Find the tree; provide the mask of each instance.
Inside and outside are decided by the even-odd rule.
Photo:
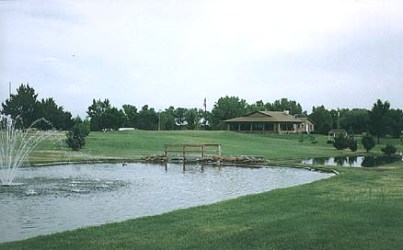
[[[286,110],[290,112],[290,114],[297,115],[302,115],[303,113],[302,107],[300,104],[293,100],[289,100],[286,98],[282,98],[279,100],[275,100],[272,104],[268,103],[265,104],[265,108],[270,111],[286,111]]]
[[[138,127],[139,129],[148,130],[156,130],[158,126],[158,115],[155,111],[154,108],[149,108],[148,105],[144,105],[139,113],[139,118]]]
[[[262,111],[267,110],[267,108],[262,100],[258,100],[260,101],[257,101],[253,104],[247,106],[248,113],[249,112]]]
[[[244,115],[246,113],[247,109],[247,105],[246,101],[237,97],[233,96],[229,97],[230,96],[220,97],[219,99],[214,105],[214,106],[212,110],[212,115],[211,119],[212,125],[215,129],[221,129],[225,128],[224,126],[224,122],[222,121],[229,119]]]
[[[386,118],[388,125],[388,134],[395,138],[400,138],[401,134],[403,130],[403,111],[399,109],[391,109],[387,114],[387,120]]]
[[[138,122],[138,116],[137,109],[135,106],[127,104],[126,104],[122,106],[125,117],[125,120],[124,127],[128,127],[135,128]]]
[[[388,156],[390,156],[396,153],[397,149],[396,147],[390,144],[387,144],[386,147],[382,148],[381,149],[382,152]]]
[[[378,99],[376,103],[374,104],[372,109],[369,113],[369,118],[370,130],[371,134],[377,136],[377,142],[379,145],[380,141],[380,137],[386,135],[387,129],[387,113],[389,112],[390,106],[389,102],[385,101],[384,103],[380,100]]]
[[[342,150],[346,149],[349,145],[349,138],[345,135],[343,134],[339,134],[339,135],[335,137],[333,145],[338,150]]]
[[[357,142],[354,138],[350,137],[348,144],[349,149],[354,152],[357,151],[358,147]]]
[[[107,110],[111,109],[111,105],[109,100],[105,99],[104,101],[98,100],[93,99],[93,101],[92,105],[88,107],[88,109],[87,114],[90,119],[90,126],[92,131],[99,131],[107,128],[106,124],[106,117],[105,115]]]
[[[199,111],[195,108],[191,109],[187,109],[185,113],[185,118],[187,122],[187,128],[193,130],[197,129],[199,125],[200,120],[199,117]]]
[[[38,117],[44,118],[48,123],[39,123],[37,127],[41,129],[46,129],[53,128],[61,130],[69,130],[73,125],[72,113],[64,111],[63,107],[59,107],[56,103],[53,98],[46,98],[48,99],[43,99],[38,103],[36,112]]]
[[[363,145],[367,152],[367,153],[375,146],[375,142],[374,138],[370,135],[369,134],[365,134],[362,138],[361,142],[362,142]]]
[[[340,120],[340,126],[345,129],[354,131],[354,133],[359,134],[361,134],[368,131],[369,123],[369,114],[368,110],[364,109],[351,109],[353,110],[348,110],[341,115]]]
[[[181,129],[185,127],[188,123],[187,123],[185,115],[187,111],[185,108],[184,108],[178,107],[180,108],[176,108],[174,112],[175,118],[175,122],[176,128]]]
[[[104,128],[116,130],[124,126],[126,119],[126,117],[123,111],[124,110],[119,110],[115,107],[108,108],[105,112],[103,117],[104,121],[103,123],[105,127]]]
[[[66,137],[66,142],[68,146],[69,147],[73,150],[77,151],[81,149],[85,146],[85,138],[89,135],[90,131],[90,129],[89,124],[84,122],[78,117],[74,120],[74,126],[67,132]]]
[[[12,94],[9,99],[6,100],[5,103],[2,103],[2,113],[6,115],[10,115],[15,120],[18,116],[20,120],[21,118],[21,123],[24,128],[27,128],[31,126],[33,122],[39,118],[37,113],[36,113],[38,102],[37,98],[38,94],[36,94],[34,89],[29,86],[29,84],[25,85],[21,84],[17,90],[17,94]]]
[[[159,122],[161,131],[162,130],[174,130],[175,128],[175,109],[173,106],[171,106],[164,111],[159,114],[159,118],[160,120]]]
[[[309,117],[315,124],[315,132],[319,133],[320,134],[327,134],[332,127],[332,117],[330,112],[322,105],[322,106],[317,107],[313,107],[313,110]]]

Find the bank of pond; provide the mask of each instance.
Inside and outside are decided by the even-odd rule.
[[[238,167],[203,165],[197,164],[191,165],[173,164],[161,165],[155,164],[133,163],[124,164],[112,163],[108,164],[84,164],[21,168],[15,181],[22,185],[0,186],[0,211],[8,211],[0,213],[0,242],[19,240],[39,235],[49,234],[89,226],[121,221],[133,218],[159,214],[178,209],[208,204],[241,196],[269,191],[275,189],[288,187],[308,183],[333,176],[333,174],[283,167]]]

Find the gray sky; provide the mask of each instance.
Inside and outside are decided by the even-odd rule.
[[[8,95],[10,81],[14,93],[19,84],[29,82],[41,98],[53,97],[59,105],[76,115],[84,116],[93,99],[109,99],[113,105],[119,108],[124,104],[131,104],[141,108],[145,103],[159,111],[171,105],[178,107],[203,107],[203,99],[207,97],[207,107],[210,111],[217,99],[226,95],[240,97],[251,103],[260,100],[272,102],[283,97],[299,102],[309,113],[313,106],[323,105],[327,108],[371,108],[377,99],[388,100],[394,108],[403,108],[403,0],[303,0],[262,1],[212,0],[160,0],[129,1],[119,0],[82,0],[78,1],[64,0],[0,0],[0,102],[4,102]]]

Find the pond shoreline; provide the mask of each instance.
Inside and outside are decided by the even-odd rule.
[[[195,164],[189,164],[182,168],[180,164],[169,163],[167,168],[159,164],[131,163],[124,166],[119,163],[102,163],[98,164],[71,164],[59,166],[48,166],[36,167],[32,171],[26,168],[21,169],[17,180],[25,184],[11,189],[4,189],[0,194],[2,199],[5,203],[0,205],[0,209],[9,208],[20,216],[5,216],[2,220],[5,224],[10,226],[10,232],[20,232],[24,235],[30,237],[35,236],[38,229],[41,234],[45,234],[74,229],[78,227],[85,227],[164,213],[194,206],[202,206],[247,195],[271,191],[275,189],[297,186],[332,177],[332,175],[323,173],[310,173],[306,170],[281,167],[240,168],[233,166],[220,167]],[[52,226],[56,221],[58,226],[55,231],[44,221],[52,221]],[[18,212],[22,208],[28,203],[32,206],[22,214]],[[3,239],[19,240],[10,235],[5,234]],[[65,206],[69,208],[70,213],[65,213]],[[0,227],[1,231],[6,232],[5,228]],[[79,224],[85,222],[89,224]]]

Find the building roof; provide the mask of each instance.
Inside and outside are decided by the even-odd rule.
[[[238,123],[243,122],[245,123],[258,122],[279,123],[281,122],[284,123],[301,123],[304,121],[300,118],[297,118],[292,115],[290,115],[287,111],[281,112],[283,111],[255,111],[244,116],[230,119],[224,121],[224,122],[229,123]]]

